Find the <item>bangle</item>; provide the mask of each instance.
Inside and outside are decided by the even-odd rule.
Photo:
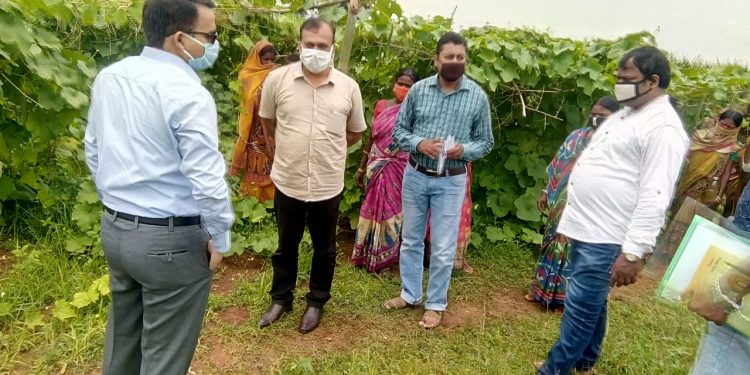
[[[365,170],[361,168],[360,168],[356,171],[359,173],[365,173]]]
[[[726,312],[731,313],[735,311],[740,310],[741,306],[724,294],[721,289],[720,281],[717,279],[713,285],[713,296],[714,302]]]
[[[542,193],[547,194],[548,194],[548,193],[547,189],[543,189],[542,192]]]
[[[363,149],[363,154],[368,157],[369,157],[369,152],[364,150]]]

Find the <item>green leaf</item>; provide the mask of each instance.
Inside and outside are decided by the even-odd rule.
[[[516,213],[517,217],[525,221],[536,222],[541,221],[541,215],[536,205],[537,198],[536,196],[535,189],[527,189],[526,193],[514,201],[514,205],[516,208]]]
[[[233,42],[240,47],[245,51],[249,51],[253,48],[254,44],[253,40],[251,39],[246,35],[242,35],[238,37],[233,39]]]
[[[100,295],[97,290],[91,290],[84,292],[78,292],[73,295],[73,300],[69,303],[77,308],[82,308],[87,306],[98,301]]]
[[[486,234],[487,239],[492,242],[499,242],[504,241],[507,239],[502,229],[492,226],[487,228],[485,232]]]
[[[0,201],[3,201],[15,191],[15,185],[12,179],[6,175],[0,176]]]
[[[74,209],[70,217],[75,221],[79,228],[85,231],[95,227],[95,225],[99,222],[100,216],[100,209],[98,206],[91,204],[80,203],[75,205]]]
[[[543,239],[543,235],[539,233],[528,228],[522,228],[522,230],[523,234],[521,239],[525,242],[532,243],[540,245],[542,243]]]
[[[91,179],[87,179],[81,186],[81,189],[78,194],[77,199],[78,202],[90,204],[97,204],[99,201],[99,197],[94,185],[93,181]]]
[[[90,290],[94,291],[100,295],[105,296],[110,294],[109,277],[108,273],[107,274],[95,280],[92,284]]]
[[[494,63],[495,70],[496,69],[500,75],[500,77],[505,83],[509,83],[515,80],[520,78],[517,71],[517,66],[507,61],[503,60],[499,60]]]
[[[92,245],[92,239],[82,235],[71,237],[66,240],[66,250],[71,253],[79,254],[87,252],[88,247]]]
[[[25,326],[30,329],[35,329],[36,327],[40,327],[46,325],[43,314],[38,311],[33,311],[31,312],[27,312],[25,316],[24,323]]]
[[[0,303],[0,317],[4,316],[9,315],[12,313],[12,305],[8,303]]]
[[[88,104],[88,96],[85,94],[76,90],[66,87],[62,88],[61,96],[74,108],[80,108]]]
[[[75,310],[71,304],[65,301],[57,300],[53,308],[52,312],[52,316],[58,319],[64,321],[73,318],[77,316],[77,314]]]

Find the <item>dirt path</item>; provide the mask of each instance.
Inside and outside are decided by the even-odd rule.
[[[340,314],[332,315],[313,334],[303,335],[296,332],[290,319],[297,320],[299,311],[286,318],[286,326],[269,328],[269,331],[258,331],[253,327],[260,311],[250,311],[249,307],[230,306],[216,311],[207,319],[202,337],[190,373],[195,375],[228,373],[229,369],[235,374],[266,374],[280,369],[276,367],[291,360],[347,351],[374,340],[381,341],[397,340],[415,334],[414,326],[421,313],[419,309],[409,311],[367,315],[367,321]],[[445,315],[441,330],[459,329],[467,327],[482,327],[490,321],[509,316],[525,316],[545,313],[539,305],[527,302],[523,297],[525,291],[509,288],[491,291],[480,299],[454,301]],[[250,281],[260,273],[268,259],[247,251],[243,255],[228,257],[214,281],[213,292],[219,295],[227,295],[244,282]],[[657,281],[643,279],[634,287],[616,289],[612,294],[612,300],[632,300],[651,292]],[[343,258],[350,254],[353,243],[352,233],[346,233],[337,240]]]

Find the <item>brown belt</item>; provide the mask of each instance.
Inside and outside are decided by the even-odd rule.
[[[432,177],[438,177],[455,176],[465,174],[467,170],[465,166],[458,167],[445,170],[440,174],[433,170],[429,170],[425,167],[420,165],[411,157],[409,159],[409,164],[415,168],[419,172],[425,175]]]

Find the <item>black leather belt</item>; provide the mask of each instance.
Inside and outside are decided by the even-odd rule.
[[[122,219],[128,221],[135,222],[137,218],[139,224],[163,226],[169,226],[170,218],[155,218],[141,217],[115,211],[105,206],[106,212],[116,216],[117,219]],[[201,222],[201,216],[193,216],[191,217],[172,217],[173,226],[184,226],[199,225]]]
[[[414,167],[417,171],[425,175],[432,177],[439,177],[454,176],[461,175],[466,173],[466,167],[464,166],[449,169],[445,170],[440,174],[433,170],[429,170],[425,167],[420,165],[410,156],[409,161],[410,165]]]

